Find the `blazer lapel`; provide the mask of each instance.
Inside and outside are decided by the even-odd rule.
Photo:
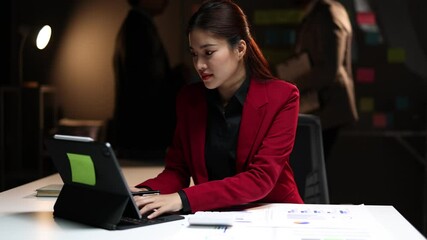
[[[249,156],[252,156],[254,150],[254,145],[256,141],[259,130],[265,115],[265,105],[267,104],[268,100],[265,87],[265,82],[254,79],[251,79],[251,81],[246,99],[244,104],[239,132],[237,151],[236,168],[237,172],[241,172],[246,166],[249,160]]]
[[[191,153],[192,159],[190,160],[196,163],[193,166],[196,168],[194,170],[195,174],[193,177],[197,178],[194,182],[204,182],[208,181],[208,175],[206,167],[205,158],[205,141],[207,117],[207,109],[205,95],[203,89],[194,96],[193,108],[190,112],[189,120],[190,118],[192,123],[187,126],[190,133],[190,147],[192,154]]]

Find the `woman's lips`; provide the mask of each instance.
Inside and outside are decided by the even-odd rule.
[[[209,78],[213,76],[213,74],[201,74],[201,77],[203,81],[205,81],[209,79]]]

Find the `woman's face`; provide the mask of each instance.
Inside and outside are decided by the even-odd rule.
[[[225,88],[233,86],[245,76],[245,70],[243,60],[243,55],[238,47],[232,49],[226,40],[226,39],[217,37],[210,32],[198,29],[196,29],[189,33],[189,46],[193,59],[194,66],[206,88],[210,89],[221,88]]]

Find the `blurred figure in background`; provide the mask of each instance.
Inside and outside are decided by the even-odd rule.
[[[118,33],[113,60],[116,85],[116,98],[114,116],[109,128],[108,140],[113,144],[120,158],[162,158],[170,142],[175,124],[175,85],[167,55],[156,27],[153,21],[153,17],[162,13],[168,4],[168,0],[127,0],[131,7]]]
[[[307,113],[316,115],[320,117],[323,130],[323,140],[325,160],[327,160],[341,128],[357,121],[358,115],[355,100],[354,84],[353,80],[351,63],[352,27],[346,9],[338,2],[334,0],[295,0],[295,4],[302,9],[303,18],[298,30],[295,48],[294,56],[277,66],[278,75],[281,78],[295,83],[301,92],[300,107],[300,113]]]

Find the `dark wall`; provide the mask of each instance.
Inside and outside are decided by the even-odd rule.
[[[356,92],[361,119],[358,123],[342,132],[328,162],[328,170],[331,199],[332,203],[373,204],[389,204],[394,206],[418,229],[427,235],[426,208],[426,168],[427,156],[426,123],[427,102],[426,78],[412,71],[407,65],[400,63],[390,63],[386,61],[389,48],[387,36],[383,36],[385,41],[376,45],[366,45],[364,34],[355,25],[356,56],[354,66],[355,76],[359,67],[373,68],[376,72],[376,82],[369,84],[356,82]],[[2,37],[0,49],[2,56],[8,56],[6,63],[1,65],[0,85],[16,84],[18,75],[17,54],[20,41],[19,26],[49,22],[58,32],[67,28],[68,17],[79,4],[80,0],[67,1],[47,0],[40,1],[20,0],[7,0],[1,2],[0,13],[0,27],[6,31],[8,37]],[[427,22],[425,16],[426,0],[409,0],[407,4],[410,15],[423,56],[427,56]],[[238,1],[247,12],[250,21],[253,21],[254,11],[261,9],[287,8],[291,6],[289,1],[257,0]],[[25,79],[43,82],[45,78],[42,64],[51,65],[49,61],[34,62],[30,60],[33,56],[27,55],[26,60],[35,64],[26,65],[29,69]],[[256,39],[261,43],[266,43],[264,38],[269,26],[257,26],[252,22]],[[376,105],[374,111],[363,111],[360,101],[364,97],[375,98]],[[375,113],[383,113],[386,118],[386,124],[381,126],[372,123]],[[374,12],[381,7],[387,11],[387,2],[380,0],[371,0]],[[49,51],[56,52],[60,46],[61,39],[53,39]],[[285,55],[293,43],[276,46]],[[1,168],[11,165],[11,158],[6,159],[3,151]],[[183,0],[182,6],[187,8],[200,1]],[[396,99],[400,96],[404,97],[402,104],[405,108],[396,108]],[[276,29],[293,29],[292,24],[287,26],[272,26]],[[27,179],[7,185],[12,187],[33,179]],[[277,55],[269,55],[271,63],[277,61]],[[384,23],[378,18],[379,27],[384,27]],[[266,50],[266,55],[279,52]],[[354,8],[351,8],[351,16],[355,17]],[[187,61],[188,56],[184,55],[182,61]],[[350,4],[354,1],[343,1]],[[192,12],[184,9],[186,13]],[[2,190],[6,188],[2,185]]]
[[[10,51],[11,41],[12,43],[11,34],[12,30],[11,21],[11,1],[3,1],[1,5],[0,16],[0,28],[4,31],[0,40],[0,52],[2,56],[6,56],[7,61],[5,63],[1,64],[0,71],[2,74],[0,78],[0,85],[9,83],[10,76],[11,62],[12,64],[11,57],[12,55]]]

